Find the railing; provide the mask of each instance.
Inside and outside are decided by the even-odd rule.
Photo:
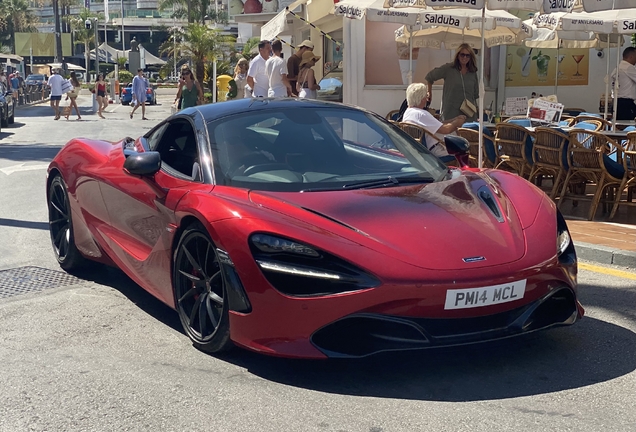
[[[16,101],[16,105],[23,105],[44,100],[48,98],[50,93],[50,89],[45,85],[41,84],[35,85],[26,85],[24,88],[20,89],[18,97]]]

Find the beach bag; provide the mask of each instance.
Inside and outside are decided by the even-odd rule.
[[[65,94],[69,92],[74,90],[74,88],[72,84],[69,80],[63,80],[62,85],[62,93]]]

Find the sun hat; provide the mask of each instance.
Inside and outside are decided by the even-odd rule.
[[[314,52],[309,51],[305,51],[302,55],[300,66],[301,67],[306,64],[313,60],[317,62],[319,59],[320,61],[321,56],[317,56],[312,53]]]
[[[303,40],[303,42],[296,47],[299,49],[300,49],[304,47],[310,48],[308,49],[312,50],[314,49],[314,43],[309,40]]]

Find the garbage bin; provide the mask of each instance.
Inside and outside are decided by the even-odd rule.
[[[217,77],[217,101],[227,101],[227,94],[229,90],[229,83],[233,78],[228,75],[221,75]]]

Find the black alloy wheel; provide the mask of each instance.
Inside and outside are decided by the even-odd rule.
[[[210,353],[214,353],[226,350],[234,346],[230,340],[228,307],[225,282],[215,246],[205,228],[200,223],[195,223],[186,229],[182,235],[174,255],[173,274],[173,283],[176,307],[182,324],[185,331],[197,348]]]
[[[75,244],[72,223],[71,212],[67,189],[62,178],[58,174],[50,183],[48,194],[49,229],[52,244],[57,261],[64,270],[69,271],[76,270],[86,265],[86,260],[80,253]]]

